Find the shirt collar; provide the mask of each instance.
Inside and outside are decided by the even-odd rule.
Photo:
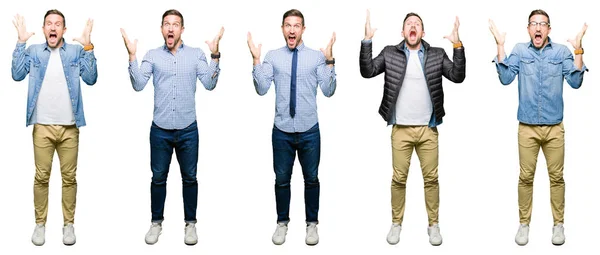
[[[60,49],[65,50],[66,48],[67,43],[65,39],[63,37],[62,39],[63,43],[62,44],[60,48]],[[44,44],[44,50],[46,50],[50,51],[50,48],[47,42],[47,40]]]
[[[296,49],[299,51],[303,50],[305,47],[305,45],[303,41],[301,44],[296,46]],[[292,51],[291,48],[290,51]]]
[[[548,44],[544,47],[548,47],[552,48],[552,45],[553,43],[550,37],[548,37]],[[528,47],[534,49],[536,49],[537,50],[534,45],[532,41],[530,40],[528,44]]]
[[[184,43],[183,40],[180,46],[179,45],[178,51],[183,49],[184,47]],[[170,51],[167,46],[166,43],[163,45],[163,50],[170,52],[168,51]]]

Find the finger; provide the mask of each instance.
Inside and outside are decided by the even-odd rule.
[[[367,9],[367,16],[366,21],[368,25],[370,22],[370,11],[371,10]]]
[[[129,41],[128,37],[124,29],[122,28],[120,28],[121,33],[124,40]]]
[[[135,39],[134,42],[134,46],[137,46],[138,40],[139,39]]]
[[[221,27],[219,34],[219,38],[221,38],[223,36],[224,32],[224,27]]]

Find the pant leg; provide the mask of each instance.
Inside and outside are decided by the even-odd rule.
[[[198,193],[197,171],[198,157],[199,139],[197,125],[196,121],[184,129],[176,131],[176,135],[175,150],[178,162],[179,162],[182,179],[182,192],[184,208],[184,218],[186,223],[196,223],[196,217]]]
[[[439,194],[438,171],[438,133],[437,128],[431,128],[427,126],[419,127],[420,138],[416,146],[416,153],[419,158],[424,181],[424,190],[426,207],[430,226],[439,222]]]
[[[164,218],[164,208],[167,190],[166,184],[170,165],[174,146],[173,142],[174,138],[173,130],[165,130],[160,128],[153,123],[151,127],[150,135],[151,155],[151,168],[153,175],[151,185],[151,202],[152,222],[162,222]]]
[[[54,126],[57,131],[59,140],[57,142],[56,150],[60,161],[62,181],[62,207],[64,220],[64,224],[70,223],[74,223],[74,219],[76,204],[77,185],[76,176],[78,155],[79,135],[79,129],[74,125],[69,126]]]
[[[36,223],[39,224],[45,224],[47,219],[48,205],[48,188],[55,148],[55,136],[50,126],[37,124],[34,124],[32,135],[33,139],[34,155],[36,170],[33,189],[34,195],[34,203]]]
[[[319,126],[317,122],[312,128],[305,132],[298,134],[299,138],[298,149],[298,157],[302,168],[304,180],[304,192],[305,208],[306,222],[311,222],[318,223],[319,200],[320,194],[320,183],[318,177],[318,169],[320,161],[320,153],[321,143]]]
[[[294,145],[294,134],[286,133],[273,126],[272,135],[273,159],[274,172],[276,176],[275,181],[275,186],[276,206],[278,218],[277,219],[278,222],[289,222],[289,211],[291,194],[290,187],[292,171],[295,159],[296,153]]]
[[[533,184],[538,155],[541,144],[540,133],[539,135],[540,127],[538,126],[534,126],[522,124],[520,122],[519,127],[518,138],[519,150],[520,172],[518,188],[518,197],[519,209],[520,223],[528,225],[531,219],[533,194]]]
[[[564,127],[562,123],[548,127],[548,133],[542,147],[543,152],[546,159],[550,183],[550,188],[551,206],[555,225],[559,223],[564,223],[565,191],[565,183],[563,178],[564,162],[565,151],[564,144],[565,144],[564,137]]]
[[[402,224],[405,207],[405,202],[406,184],[412,155],[414,146],[414,131],[412,127],[404,126],[394,125],[392,129],[391,139],[392,147],[393,171],[394,169],[391,186],[392,223]]]

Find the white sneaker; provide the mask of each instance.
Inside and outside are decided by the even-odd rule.
[[[564,230],[563,223],[559,223],[553,227],[552,244],[559,246],[560,245],[564,244],[565,240]]]
[[[193,245],[197,244],[198,240],[198,237],[196,232],[195,223],[187,223],[185,227],[185,236],[184,241],[186,245]]]
[[[43,245],[45,242],[45,225],[43,224],[36,224],[31,240],[34,245],[39,246]]]
[[[155,244],[158,240],[159,235],[160,235],[162,230],[162,226],[161,223],[152,223],[152,224],[150,228],[145,237],[145,242],[150,245]]]
[[[317,225],[316,223],[310,222],[312,223],[308,223],[306,230],[306,236],[305,241],[307,245],[314,245],[318,244],[319,240]]]
[[[438,246],[442,244],[442,237],[440,233],[440,229],[438,224],[431,225],[433,226],[428,227],[428,231],[429,239],[430,244],[434,246]]]
[[[398,243],[400,239],[400,234],[402,227],[400,224],[393,223],[391,227],[389,232],[387,236],[387,242],[392,245],[394,245]]]
[[[516,233],[515,241],[518,245],[523,246],[527,244],[528,242],[529,226],[526,224],[520,224],[519,229],[517,235]]]
[[[69,223],[63,227],[63,244],[66,245],[71,245],[75,244],[76,240],[76,237],[74,231],[73,223]]]
[[[279,223],[278,222],[277,227],[272,237],[272,242],[277,245],[280,245],[284,243],[285,241],[286,236],[288,228],[287,225],[287,223]]]

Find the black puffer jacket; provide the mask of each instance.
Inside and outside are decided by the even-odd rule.
[[[388,122],[392,119],[395,106],[404,78],[408,59],[407,59],[404,51],[405,47],[405,41],[401,41],[400,44],[392,46],[386,46],[376,58],[372,59],[372,43],[362,43],[360,54],[360,69],[361,75],[365,78],[371,78],[385,72],[384,94],[382,100],[379,110],[380,115]],[[443,107],[444,99],[442,84],[442,75],[451,81],[457,83],[461,83],[465,78],[465,56],[464,47],[453,50],[453,62],[449,59],[443,48],[432,47],[426,42],[422,40],[424,48],[424,69],[425,77],[430,95],[432,100],[433,109],[436,119],[436,123],[441,122],[443,116],[445,116],[445,112]]]

